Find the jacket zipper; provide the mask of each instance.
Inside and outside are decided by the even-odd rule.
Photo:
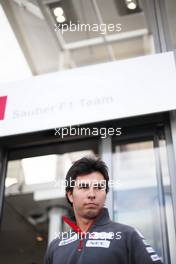
[[[95,221],[89,226],[88,227],[86,231],[84,232],[74,223],[71,221],[65,216],[63,216],[63,218],[64,222],[65,222],[73,228],[75,232],[76,231],[78,234],[81,234],[81,239],[79,241],[78,250],[79,252],[82,251],[83,247],[83,238],[84,238],[86,233],[91,227],[94,223]]]
[[[78,249],[78,251],[82,251],[83,247],[83,239],[80,239]]]
[[[95,222],[94,220],[93,223],[89,226],[88,227],[86,231],[85,232],[81,231],[81,238],[79,242],[78,250],[79,252],[82,251],[83,247],[83,243],[85,236],[88,231],[88,229],[89,231],[91,227]]]

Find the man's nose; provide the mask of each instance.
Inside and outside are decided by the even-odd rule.
[[[95,197],[95,192],[94,188],[90,187],[88,194],[88,198],[90,199],[94,199]]]

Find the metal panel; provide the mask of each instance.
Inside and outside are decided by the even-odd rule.
[[[159,139],[157,135],[155,135],[154,138],[154,149],[156,164],[156,175],[157,179],[158,195],[159,205],[160,217],[162,242],[162,246],[164,262],[166,264],[170,264],[169,244],[168,236],[167,223],[165,207],[165,196],[163,184],[163,177],[162,173],[160,156],[159,149]]]
[[[167,151],[169,168],[170,177],[171,185],[171,191],[173,206],[174,220],[175,228],[176,226],[176,173],[175,175],[176,169],[176,111],[172,111],[170,114],[170,128],[167,126],[165,129],[165,134],[167,147]]]
[[[165,1],[163,0],[143,0],[143,4],[146,9],[147,17],[149,25],[150,23],[150,28],[152,32],[154,40],[155,48],[156,53],[164,52],[172,50],[171,49],[171,42],[169,30],[167,15]]]
[[[2,220],[3,207],[4,195],[5,185],[5,181],[7,165],[7,152],[2,148],[0,148],[0,225]]]
[[[112,142],[111,137],[107,137],[109,138],[102,139],[100,142],[99,151],[99,155],[104,162],[105,162],[108,167],[109,176],[109,180],[111,183],[113,179],[112,178]],[[111,219],[113,219],[113,192],[112,188],[109,188],[109,193],[107,194],[106,203],[106,207],[108,208],[109,214]]]

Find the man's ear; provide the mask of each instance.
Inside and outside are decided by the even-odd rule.
[[[68,191],[67,194],[67,196],[70,202],[73,203],[73,195],[71,191]]]

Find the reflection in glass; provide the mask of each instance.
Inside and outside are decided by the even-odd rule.
[[[115,152],[113,155],[113,163],[114,179],[118,184],[114,188],[114,220],[126,224],[131,225],[139,230],[145,237],[148,242],[154,247],[158,254],[162,257],[164,256],[163,245],[162,228],[158,194],[158,186],[156,174],[156,162],[155,151],[152,141],[145,141],[147,142],[132,143],[124,145],[115,146]],[[173,224],[172,205],[171,200],[169,176],[168,171],[165,144],[160,150],[162,168],[163,174],[159,177],[163,177],[164,189],[164,194],[167,189],[166,209],[166,217],[168,225]],[[168,231],[169,235],[170,251],[173,251],[173,246],[175,241],[169,227]]]
[[[64,194],[65,186],[65,176],[72,163],[78,159],[84,156],[94,156],[94,152],[91,150],[84,151],[80,151],[67,153],[60,155],[56,154],[40,156],[35,157],[25,158],[21,160],[9,161],[8,164],[7,174],[6,181],[6,194],[10,195],[11,194],[25,193],[32,192],[38,190],[43,190],[51,188],[57,189],[57,193]]]

